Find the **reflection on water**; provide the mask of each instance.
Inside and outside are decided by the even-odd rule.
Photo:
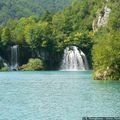
[[[65,71],[53,71],[49,72],[45,71],[47,72],[10,72],[0,73],[0,120],[80,120],[82,116],[83,117],[89,116],[90,117],[118,117],[120,114],[120,82],[118,81],[95,81],[91,79],[91,71],[67,72],[69,71],[63,72]]]

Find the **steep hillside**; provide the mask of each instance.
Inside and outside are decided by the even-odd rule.
[[[119,14],[120,8],[120,0],[98,0],[100,1],[92,0],[80,0],[82,1],[72,3],[69,7],[66,7],[63,11],[56,13],[53,15],[48,12],[48,13],[44,15],[43,19],[36,19],[36,17],[31,16],[27,18],[23,18],[16,20],[12,20],[8,22],[4,26],[0,27],[0,55],[5,59],[7,58],[8,52],[7,50],[8,46],[17,45],[24,49],[21,50],[22,55],[21,56],[21,65],[27,62],[30,57],[34,57],[38,58],[43,52],[47,57],[43,59],[44,63],[45,63],[46,69],[51,69],[58,68],[61,61],[64,48],[67,46],[75,45],[85,53],[88,59],[90,67],[94,69],[94,78],[96,79],[105,80],[103,79],[120,80],[120,12]]]
[[[120,80],[120,12],[119,14],[120,8],[120,1],[118,0],[107,0],[107,3],[105,4],[106,8],[103,6],[102,10],[101,8],[102,17],[98,17],[97,25],[97,30],[94,37],[95,43],[93,49],[93,65],[95,73],[95,79],[106,80],[106,79],[113,80]],[[106,24],[106,18],[108,19]],[[107,7],[107,12],[106,10]],[[110,11],[110,15],[109,13]],[[99,22],[100,21],[102,22]]]
[[[4,22],[11,18],[18,18],[25,17],[33,15],[37,15],[39,16],[43,14],[47,10],[51,12],[56,12],[61,10],[72,2],[72,0],[0,0],[0,23]]]

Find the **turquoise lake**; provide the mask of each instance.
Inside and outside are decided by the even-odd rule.
[[[67,72],[61,71],[44,71],[40,72],[1,72],[0,75],[0,120],[81,120],[82,117],[119,117],[120,115],[120,82],[118,81],[96,81],[92,80],[92,71],[81,71],[75,72],[65,71]]]

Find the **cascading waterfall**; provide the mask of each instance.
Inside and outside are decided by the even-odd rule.
[[[17,45],[15,45],[11,47],[11,64],[10,69],[13,70],[18,70],[19,63],[18,62],[18,57],[19,53],[18,55],[19,51],[19,46]]]
[[[89,69],[87,60],[86,56],[80,49],[80,52],[76,46],[68,46],[70,47],[66,47],[66,49],[64,51],[63,62],[62,60],[61,70],[72,70],[70,71],[79,70],[85,70]]]

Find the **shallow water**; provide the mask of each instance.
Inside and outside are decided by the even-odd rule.
[[[1,72],[0,75],[0,120],[81,120],[81,117],[87,117],[85,116],[94,117],[116,117],[120,116],[120,82],[118,81],[96,81],[92,80],[91,71],[72,72],[56,71],[46,72],[48,71],[44,72]]]

